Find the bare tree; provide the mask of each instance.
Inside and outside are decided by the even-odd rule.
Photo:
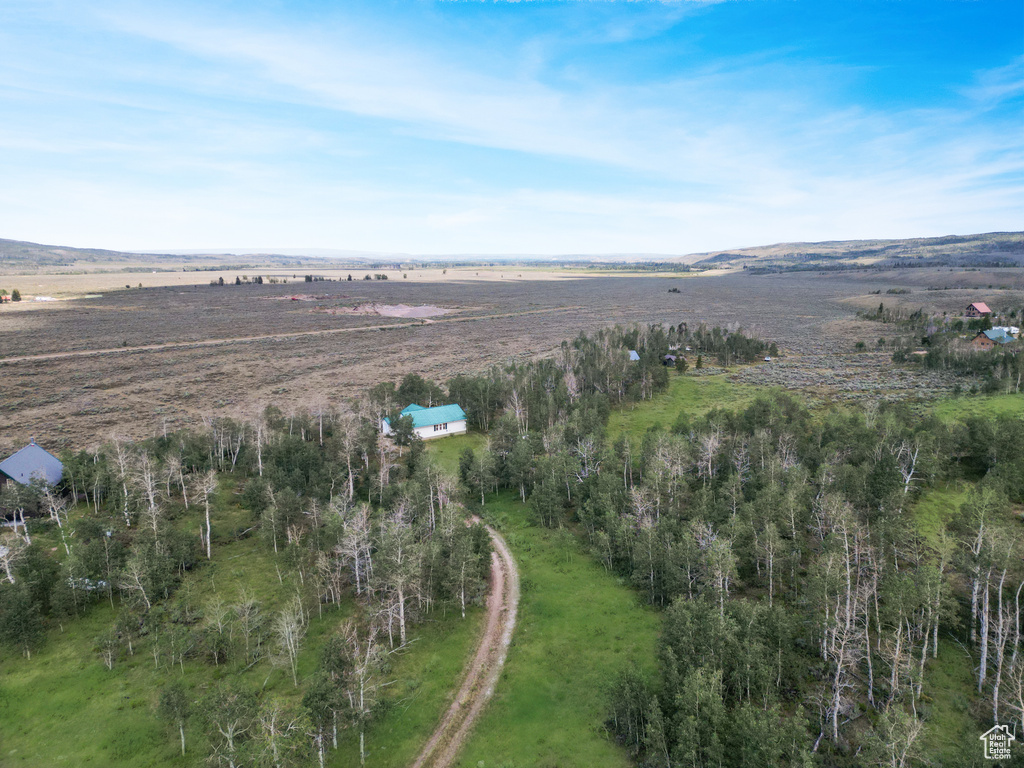
[[[855,520],[850,506],[837,496],[822,496],[816,504],[817,532],[822,537],[826,552],[819,558],[816,576],[817,600],[821,607],[821,654],[827,665],[828,675],[823,696],[825,722],[832,741],[838,743],[840,714],[850,704],[850,692],[856,685],[856,668],[866,652],[866,627],[858,620],[863,612],[860,608],[870,593],[870,584],[858,578],[859,565],[865,561],[862,551],[865,534]]]
[[[335,433],[338,437],[339,449],[346,463],[348,496],[350,502],[354,497],[354,473],[352,460],[358,450],[360,426],[358,416],[346,410],[336,420]]]
[[[395,460],[395,456],[400,450],[389,440],[379,440],[377,445],[378,457],[378,473],[377,482],[379,494],[379,502],[383,504],[383,499],[384,489],[389,485],[391,472],[398,466]]]
[[[9,533],[5,532],[0,537],[0,564],[4,569],[7,580],[13,585],[15,582],[14,569],[17,563],[23,556],[28,546],[24,540],[14,532]]]
[[[893,446],[892,453],[896,459],[899,471],[904,482],[903,490],[904,496],[909,492],[915,473],[921,448],[919,441],[915,439],[903,439],[898,446]]]
[[[924,722],[913,714],[907,712],[897,704],[893,704],[882,714],[875,732],[877,760],[878,764],[890,768],[904,768],[917,762],[920,755],[919,739],[924,730]]]
[[[237,768],[240,758],[239,753],[256,726],[256,696],[251,692],[232,688],[218,687],[206,702],[202,713],[209,726],[213,753],[211,757],[221,765],[225,764],[230,768]]]
[[[254,662],[260,658],[262,616],[260,606],[257,600],[243,588],[240,594],[239,602],[234,605],[235,623],[244,638],[246,664]]]
[[[217,474],[213,469],[206,473],[195,477],[194,482],[194,489],[204,505],[205,517],[205,532],[200,532],[208,560],[212,558],[211,541],[211,518],[210,514],[211,504],[211,499],[217,488]]]
[[[131,527],[129,483],[132,472],[132,458],[127,444],[116,436],[112,443],[111,457],[113,462],[114,474],[122,489],[122,513],[127,527]]]
[[[146,589],[146,582],[148,578],[147,566],[144,555],[136,550],[129,557],[118,581],[122,590],[137,594],[145,605],[147,612],[152,606],[151,601]]]
[[[775,565],[778,555],[782,548],[782,541],[777,528],[774,522],[768,521],[762,533],[757,539],[757,554],[759,563],[764,566],[767,574],[769,590],[769,608],[773,605],[775,577]]]
[[[56,523],[61,534],[62,542],[67,554],[70,555],[71,550],[67,540],[65,525],[67,523],[70,500],[55,493],[52,488],[48,487],[44,489],[44,497],[47,509],[50,519]]]
[[[295,738],[300,731],[300,719],[291,711],[287,709],[277,700],[271,700],[262,705],[257,713],[255,738],[258,746],[257,760],[258,764],[282,768],[286,765],[294,765],[295,745]]]
[[[412,527],[408,519],[408,511],[403,503],[384,520],[381,527],[378,545],[380,553],[378,562],[382,562],[383,580],[386,586],[387,594],[395,609],[399,624],[400,642],[403,647],[406,643],[407,635],[406,606],[417,586],[417,551],[413,537]]]
[[[365,731],[380,691],[390,683],[383,680],[381,676],[386,657],[397,650],[388,651],[379,640],[381,628],[378,624],[372,623],[364,630],[360,631],[355,622],[350,619],[342,626],[341,630],[349,671],[346,677],[346,697],[359,729],[360,757],[360,764],[365,766]]]
[[[108,670],[112,670],[120,651],[120,643],[116,633],[112,628],[97,638],[97,645],[101,659]]]
[[[706,566],[712,587],[718,599],[720,607],[720,617],[724,618],[724,604],[729,595],[730,585],[736,574],[737,561],[732,548],[732,542],[728,539],[719,537],[706,549]]]
[[[318,428],[319,445],[322,447],[324,443],[323,436],[323,431],[324,417],[330,414],[330,407],[325,397],[321,393],[314,396],[311,408],[311,414],[317,418]]]
[[[651,492],[644,488],[634,487],[630,493],[630,500],[631,506],[630,519],[637,539],[636,550],[642,549],[646,560],[645,569],[649,602],[654,605],[656,597],[656,579],[655,544],[656,533],[655,504]]]
[[[513,387],[509,398],[508,405],[510,411],[514,414],[519,430],[521,436],[525,436],[528,432],[529,424],[527,403],[520,395],[518,389]]]
[[[148,453],[144,450],[139,450],[132,467],[131,482],[142,492],[145,502],[148,516],[155,520],[158,516],[155,512],[157,506],[158,486],[157,469]]]
[[[293,683],[297,688],[297,663],[306,629],[305,614],[300,601],[296,598],[276,616],[273,625],[273,629],[281,656],[286,662],[290,668],[293,679]]]
[[[257,410],[257,412],[250,421],[253,432],[253,442],[256,452],[257,468],[259,476],[263,477],[263,448],[267,443],[269,435],[268,425],[263,410]]]
[[[703,478],[705,488],[716,474],[715,460],[722,441],[720,429],[716,429],[702,436],[699,442],[699,456],[697,460],[697,476]]]

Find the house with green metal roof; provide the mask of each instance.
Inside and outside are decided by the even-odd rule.
[[[412,418],[414,433],[424,440],[433,439],[458,434],[464,434],[467,430],[467,417],[462,408],[457,404],[450,404],[426,408],[412,403],[400,412],[400,417],[408,416]],[[381,425],[382,434],[388,435],[392,434],[393,429],[389,418],[383,418]]]
[[[1016,341],[1013,336],[1008,335],[1003,328],[981,331],[972,339],[971,343],[975,348],[988,350],[994,348],[998,345],[1004,345],[1012,343]]]

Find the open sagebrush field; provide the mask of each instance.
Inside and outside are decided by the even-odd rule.
[[[102,295],[33,306],[31,311],[0,311],[0,413],[7,428],[0,439],[0,453],[34,437],[52,448],[93,445],[116,433],[137,437],[192,423],[206,416],[248,414],[271,403],[287,411],[355,397],[372,384],[414,372],[442,381],[512,359],[548,355],[565,339],[617,323],[705,323],[743,330],[777,342],[787,357],[743,374],[746,380],[827,391],[835,383],[847,396],[884,394],[893,385],[888,354],[854,354],[854,342],[887,334],[888,328],[856,319],[856,306],[842,300],[894,286],[888,274],[876,284],[858,277],[809,275],[667,277],[628,275],[548,278],[551,274],[518,269],[477,277],[470,270],[406,279],[226,286],[190,285],[112,291]],[[366,302],[444,307],[449,313],[429,320],[336,312]],[[897,381],[896,396],[936,393],[953,385],[909,372]]]

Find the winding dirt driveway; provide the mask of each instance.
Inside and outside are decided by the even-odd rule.
[[[503,537],[489,526],[485,526],[493,545],[491,573],[491,590],[487,600],[487,622],[480,644],[471,663],[467,668],[463,682],[454,700],[431,737],[413,764],[412,768],[449,768],[475,722],[493,693],[506,657],[514,629],[520,595],[519,574],[511,553]]]

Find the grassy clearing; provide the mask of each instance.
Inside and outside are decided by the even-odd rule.
[[[925,754],[933,756],[936,765],[965,765],[964,757],[980,754],[978,737],[982,731],[970,713],[974,682],[973,667],[974,661],[957,642],[949,638],[940,640],[938,657],[928,661],[924,690],[926,724],[922,740]]]
[[[1000,394],[996,395],[977,395],[954,397],[941,400],[932,407],[933,412],[940,418],[946,421],[962,420],[969,417],[976,416],[988,418],[999,416],[1015,416],[1024,415],[1024,394]]]
[[[465,434],[453,436],[426,442],[425,446],[429,456],[443,469],[458,476],[460,457],[467,447],[477,450],[487,446],[487,436],[480,433],[470,432]]]
[[[510,493],[503,493],[486,504],[484,515],[503,532],[516,558],[523,583],[517,627],[501,681],[493,699],[456,764],[463,767],[508,768],[554,766],[562,768],[630,765],[623,750],[608,738],[602,727],[608,704],[603,695],[606,686],[622,668],[634,662],[647,672],[653,671],[660,618],[656,611],[641,606],[634,591],[606,572],[588,555],[583,553],[576,538],[566,530],[555,531],[532,526],[529,510]]]
[[[919,532],[924,536],[930,547],[934,549],[937,544],[937,538],[941,528],[951,520],[967,496],[968,488],[965,484],[946,484],[945,486],[933,488],[924,492],[914,505],[913,514]]]
[[[656,396],[650,401],[629,406],[612,412],[607,429],[608,440],[615,440],[625,431],[638,441],[646,430],[655,425],[670,427],[682,411],[691,416],[700,415],[716,407],[733,410],[747,406],[761,390],[754,386],[735,383],[729,380],[726,374],[703,376],[676,375],[672,373],[668,390]]]

